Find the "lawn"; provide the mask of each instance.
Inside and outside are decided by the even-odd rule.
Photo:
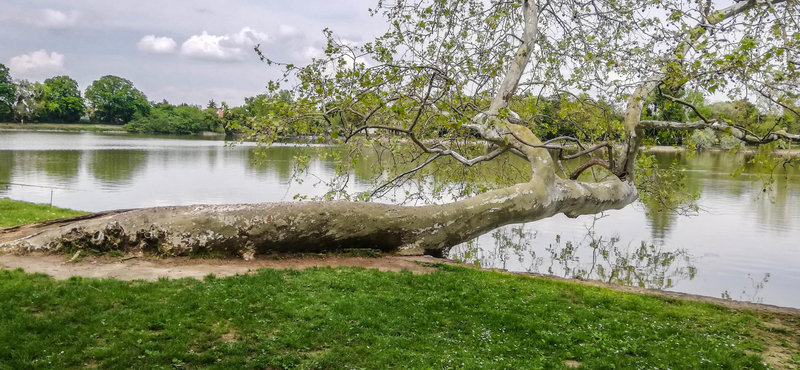
[[[60,282],[43,275],[30,275],[18,270],[0,272],[0,369],[56,369],[89,367],[123,369],[382,369],[386,368],[447,369],[563,369],[576,365],[588,369],[766,369],[760,356],[747,353],[758,352],[767,344],[753,333],[762,320],[757,314],[733,311],[713,305],[617,292],[606,289],[457,267],[442,267],[435,273],[419,275],[350,268],[330,268],[302,270],[262,270],[251,275],[217,278],[126,282],[75,278]]]
[[[54,207],[47,205],[16,201],[5,198],[0,198],[0,228],[7,227],[53,219],[73,217],[86,213],[82,212]]]

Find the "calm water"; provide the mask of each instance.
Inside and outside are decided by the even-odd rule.
[[[648,213],[639,203],[618,211],[606,212],[602,218],[587,216],[571,219],[561,216],[533,223],[505,227],[451,251],[451,257],[484,266],[586,278],[720,297],[724,294],[733,299],[800,307],[800,171],[791,168],[777,173],[775,184],[764,193],[761,180],[750,173],[734,178],[729,175],[745,158],[719,153],[704,153],[688,160],[683,153],[657,153],[659,161],[667,165],[676,159],[686,171],[689,191],[700,191],[703,210],[698,216],[688,217],[656,212]],[[293,158],[308,148],[285,145],[269,149],[267,160],[256,163],[252,145],[227,147],[221,139],[197,139],[80,133],[0,132],[0,197],[43,203],[52,202],[57,206],[89,211],[154,206],[205,203],[240,203],[291,200],[295,194],[322,195],[325,188],[313,186],[316,181],[304,181],[301,185],[291,180]],[[309,172],[322,179],[332,175],[334,163],[315,159]],[[367,184],[356,179],[352,186],[353,190],[363,189]],[[23,185],[54,187],[44,188]]]

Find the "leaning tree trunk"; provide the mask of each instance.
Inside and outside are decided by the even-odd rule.
[[[403,254],[426,254],[441,255],[449,248],[507,224],[534,221],[562,213],[572,216],[597,213],[603,210],[621,208],[636,200],[636,189],[629,183],[613,179],[603,183],[585,183],[560,179],[540,167],[530,182],[515,185],[449,204],[413,207],[357,202],[298,202],[234,205],[201,205],[151,208],[109,212],[0,230],[0,253],[22,253],[32,251],[69,251],[79,249],[115,250],[176,255],[209,252],[248,255],[272,252],[301,252],[356,248],[373,248]],[[536,149],[542,152],[541,160],[547,162],[549,155],[544,149]]]
[[[488,111],[476,117],[472,124],[465,125],[478,131],[483,139],[526,158],[531,164],[533,174],[530,181],[449,204],[415,207],[353,202],[309,202],[211,206],[205,205],[153,208],[102,213],[66,220],[42,223],[0,230],[0,252],[53,251],[83,248],[151,252],[178,255],[210,251],[250,255],[275,251],[315,251],[348,248],[372,248],[403,254],[441,254],[449,248],[507,224],[535,221],[562,213],[572,217],[625,207],[637,199],[638,194],[630,178],[625,182],[614,176],[601,183],[588,183],[557,178],[554,161],[541,142],[528,128],[510,123],[499,114],[508,104],[528,63],[537,39],[538,10],[534,0],[522,0],[525,25],[520,46]]]
[[[11,253],[84,249],[113,250],[181,255],[208,252],[249,255],[272,252],[299,252],[357,248],[373,248],[403,254],[425,254],[441,255],[449,248],[504,225],[538,220],[562,213],[571,217],[625,207],[637,198],[636,190],[632,183],[614,178],[601,183],[587,183],[562,179],[555,176],[553,160],[545,149],[531,147],[515,139],[510,143],[530,160],[534,173],[530,181],[448,204],[412,207],[358,202],[300,202],[233,205],[202,205],[152,208],[107,212],[69,219],[22,226],[0,230],[0,252]],[[526,143],[541,143],[529,130],[521,126],[509,124],[504,128]]]

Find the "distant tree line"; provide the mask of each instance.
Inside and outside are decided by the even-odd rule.
[[[205,131],[232,133],[248,132],[275,137],[281,136],[324,135],[334,138],[348,134],[332,128],[345,126],[342,122],[358,123],[364,118],[333,107],[346,106],[348,102],[331,102],[316,109],[330,114],[310,115],[317,118],[286,120],[281,113],[291,109],[295,101],[290,91],[281,90],[246,98],[242,106],[230,107],[225,103],[218,104],[211,99],[205,108],[186,104],[173,105],[166,101],[152,102],[128,80],[115,76],[105,76],[93,82],[82,95],[76,81],[66,75],[50,78],[41,83],[12,79],[7,68],[0,63],[0,122],[47,123],[73,123],[84,122],[123,125],[129,132],[190,134]],[[621,140],[624,132],[621,106],[584,94],[561,92],[547,96],[524,94],[515,97],[509,104],[541,139],[550,139],[562,136],[573,136],[588,142]],[[655,91],[645,102],[642,119],[681,122],[695,121],[701,117],[722,119],[730,124],[756,133],[769,131],[777,126],[795,132],[800,130],[800,115],[790,108],[777,112],[764,111],[748,100],[708,103],[702,93],[693,90]],[[740,142],[708,130],[694,132],[650,129],[647,136],[650,145],[684,145],[704,148],[714,145],[729,146]],[[425,136],[432,137],[456,134],[458,127],[444,123],[429,125]],[[412,114],[399,103],[392,107],[400,116]],[[689,109],[679,101],[692,104],[695,109]]]
[[[131,81],[117,76],[104,76],[93,82],[82,94],[77,82],[68,76],[60,76],[49,78],[41,82],[33,82],[26,80],[13,80],[6,65],[0,64],[0,122],[37,123],[96,123],[116,125],[124,125],[125,129],[132,132],[165,133],[189,134],[204,131],[225,132],[220,110],[213,101],[205,108],[184,104],[175,106],[165,101],[159,103],[149,102],[145,94],[135,88]]]

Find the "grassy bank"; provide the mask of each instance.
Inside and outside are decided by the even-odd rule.
[[[312,369],[569,369],[766,369],[771,367],[790,370],[800,364],[800,322],[797,318],[773,317],[702,303],[614,291],[598,287],[441,265],[434,273],[420,275],[353,268],[315,268],[304,270],[262,270],[249,275],[217,278],[146,281],[127,281],[76,278],[60,281],[41,275],[0,269],[0,369]],[[15,214],[7,226],[29,218],[34,220],[78,214],[54,213],[48,207],[0,199],[0,215]]]
[[[730,311],[713,305],[616,292],[605,289],[449,266],[432,274],[391,273],[351,268],[293,270],[263,270],[251,275],[220,278],[165,280],[149,283],[74,278],[60,283],[42,275],[31,275],[18,271],[0,271],[0,369],[127,368],[158,369],[251,369],[444,368],[563,369],[576,366],[587,369],[768,369],[759,353],[775,345],[758,334],[765,326],[756,314]],[[787,346],[797,346],[795,329],[782,328]]]
[[[4,227],[8,227],[53,219],[79,216],[86,213],[77,211],[44,205],[12,200],[4,198],[0,198],[0,228]]]
[[[111,132],[126,133],[125,129],[121,126],[117,125],[87,124],[56,124],[38,123],[28,124],[6,123],[0,123],[0,130],[19,130],[42,131],[55,131],[78,132]]]

